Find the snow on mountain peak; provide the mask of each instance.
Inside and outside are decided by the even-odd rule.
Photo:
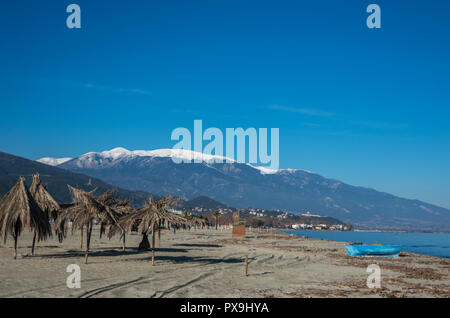
[[[204,162],[208,164],[218,162],[234,162],[236,161],[222,156],[206,154],[189,150],[179,149],[161,149],[146,151],[148,150],[139,150],[131,151],[121,147],[119,147],[107,151],[99,152],[90,152],[75,158],[73,164],[81,168],[99,168],[105,165],[113,165],[118,162],[136,157],[161,157],[176,158],[185,161],[190,161],[194,160],[197,162]]]
[[[88,153],[79,157],[79,158],[88,157],[95,155],[98,155],[104,158],[114,159],[118,159],[124,157],[131,157],[135,156],[142,157],[164,157],[177,158],[189,160],[201,160],[206,162],[219,161],[224,161],[228,159],[222,156],[212,155],[202,153],[189,150],[179,149],[161,149],[146,151],[148,150],[139,150],[131,151],[121,147],[119,147],[108,151],[104,151],[99,153],[93,152]],[[230,162],[235,160],[229,159]]]
[[[137,155],[143,156],[158,157],[166,157],[183,159],[187,160],[191,160],[202,161],[207,163],[222,162],[235,162],[235,160],[222,156],[216,155],[206,154],[199,152],[189,150],[181,149],[156,149],[158,150],[146,151],[133,151]]]
[[[207,154],[190,150],[180,149],[172,149],[140,150],[131,151],[122,147],[118,147],[113,149],[101,152],[89,152],[75,159],[74,164],[81,168],[94,168],[99,167],[105,164],[113,164],[119,161],[135,157],[165,157],[174,158],[191,161],[192,160],[204,162],[208,164],[225,162],[230,163],[235,163],[235,160],[223,156]],[[246,165],[258,170],[262,174],[293,173],[299,170],[291,169],[272,169],[262,166],[256,166],[249,164]],[[60,165],[72,159],[73,158],[62,158],[58,159],[54,158],[43,158],[38,160],[39,162],[55,166]],[[305,170],[300,170],[305,172],[312,173],[312,172]]]
[[[313,174],[315,173],[307,170],[297,169],[285,168],[287,169],[281,169],[275,170],[277,169],[272,169],[262,166],[253,166],[249,164],[249,166],[250,166],[260,171],[261,174],[272,174],[283,173],[285,174],[290,173],[294,173],[298,171],[299,171],[306,173]]]
[[[118,147],[111,150],[101,152],[101,155],[107,158],[117,159],[123,156],[128,156],[133,154],[133,152],[121,147]]]
[[[56,166],[64,163],[72,159],[73,158],[59,158],[43,157],[45,158],[38,159],[37,162],[38,162],[52,166]]]
[[[274,174],[279,172],[281,170],[272,169],[262,166],[253,166],[249,164],[248,165],[260,171],[261,174]]]

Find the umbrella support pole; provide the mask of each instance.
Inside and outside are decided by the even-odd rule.
[[[126,249],[126,239],[125,234],[126,236],[125,232],[123,232],[123,236],[122,240],[123,238],[122,244],[123,242],[122,250],[125,251]]]
[[[63,239],[63,233],[62,233],[58,231],[57,234],[59,243],[62,243]]]
[[[32,244],[31,255],[34,256],[35,245],[36,241],[36,231],[34,231],[33,241]]]
[[[85,263],[86,265],[87,263],[88,257],[90,245],[90,242],[92,230],[92,223],[89,223],[86,230],[86,240],[87,238],[86,246]]]
[[[16,236],[18,235],[14,236],[14,259],[17,259],[17,243],[18,237]]]
[[[152,266],[154,266],[155,252],[155,232],[153,228],[152,235]]]
[[[81,226],[80,235],[80,250],[82,250],[83,246],[83,236],[84,226]]]
[[[161,235],[161,231],[162,230],[158,229],[158,248],[160,248],[160,241]]]
[[[152,266],[156,265],[154,264],[155,254],[155,250],[153,247],[152,252]]]

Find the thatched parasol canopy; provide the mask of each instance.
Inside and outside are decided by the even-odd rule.
[[[73,204],[62,211],[55,222],[56,226],[59,227],[63,224],[68,222],[72,222],[72,232],[78,230],[94,221],[107,224],[114,224],[118,221],[120,214],[96,198],[89,192],[74,188],[68,185],[73,197]]]
[[[199,216],[193,215],[195,216],[191,216],[190,220],[189,218],[188,220],[191,226],[195,226],[193,227],[199,226],[203,228],[204,227],[208,225],[209,223],[207,219],[201,216]]]
[[[96,199],[102,203],[102,204],[110,206],[116,205],[118,200],[114,193],[115,193],[115,189],[113,188],[96,197]]]
[[[48,214],[49,218],[53,218],[56,216],[56,212],[62,208],[60,206],[49,193],[46,189],[41,183],[39,174],[34,174],[32,184],[29,190],[34,199],[41,209]]]
[[[48,219],[48,214],[44,213],[26,187],[24,178],[21,176],[16,184],[0,201],[0,235],[2,235],[5,243],[7,239],[8,234],[14,238],[15,242],[15,253],[14,257],[16,258],[17,254],[17,239],[24,229],[25,225],[29,225],[31,229],[35,231],[38,240],[40,241],[45,239],[51,235],[51,228]]]
[[[121,218],[118,223],[126,232],[128,235],[133,230],[141,234],[145,234],[151,232],[159,226],[165,226],[169,227],[176,226],[176,227],[183,226],[188,226],[189,222],[182,216],[168,211],[168,209],[176,203],[179,199],[173,198],[169,195],[158,201],[155,201],[152,196],[145,207],[138,210],[133,213],[129,213]],[[119,227],[113,226],[110,229],[108,236],[111,237],[117,234],[118,228]]]
[[[39,174],[34,174],[32,184],[29,190],[32,196],[43,212],[47,214],[48,219],[55,220],[57,216],[58,211],[61,209],[60,205],[56,202],[46,189],[41,183]],[[55,230],[59,240],[61,242],[64,235],[64,231]],[[37,233],[35,231],[33,239],[32,248],[31,254],[34,255],[34,251]]]
[[[118,226],[111,226],[108,235],[110,238],[116,234],[118,234],[119,226],[121,230],[125,230],[128,235],[132,231],[137,231],[138,233],[143,235],[143,239],[139,247],[141,249],[145,249],[149,248],[148,238],[147,237],[150,232],[152,233],[152,264],[154,264],[155,238],[155,231],[159,229],[163,226],[172,227],[188,226],[189,222],[183,217],[174,213],[169,212],[168,208],[174,205],[179,199],[173,198],[169,195],[157,201],[155,201],[152,196],[145,207],[140,209],[133,213],[123,216],[119,221]]]
[[[135,212],[135,210],[129,203],[129,201],[125,200],[119,201],[115,194],[115,190],[114,188],[107,191],[101,195],[96,197],[97,200],[111,208],[115,213],[118,218],[123,217],[130,214]],[[126,237],[125,239],[126,233],[117,222],[110,223],[106,223],[102,222],[100,229],[100,239],[106,231],[106,226],[114,227],[121,231],[122,240],[123,246],[122,244],[122,248],[125,252],[126,245],[125,244]]]
[[[85,264],[87,261],[90,244],[90,240],[93,226],[95,222],[108,225],[117,224],[120,214],[112,208],[102,202],[92,195],[92,192],[86,192],[68,185],[73,197],[73,204],[62,211],[55,222],[55,226],[59,229],[64,228],[65,223],[72,222],[72,233],[77,230],[83,231],[83,228],[86,227],[86,238],[87,242],[86,249]],[[108,200],[108,194],[100,200]]]

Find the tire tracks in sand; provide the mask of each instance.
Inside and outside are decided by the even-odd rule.
[[[216,264],[197,264],[181,268],[177,268],[171,271],[171,273],[181,272],[179,271],[185,272],[191,268],[213,266],[212,268],[192,279],[186,282],[180,284],[176,284],[166,289],[159,291],[158,290],[148,297],[152,298],[154,297],[159,298],[164,297],[183,288],[188,287],[195,283],[205,279],[218,273],[218,271],[234,267],[241,266],[239,262],[228,266],[218,268]],[[158,274],[168,275],[166,270],[152,272],[154,277],[147,277],[141,276],[135,279],[124,281],[126,282],[118,282],[114,283],[87,291],[78,296],[80,298],[90,298],[112,290],[125,288],[155,281],[167,280],[166,276],[158,276]],[[225,260],[236,254],[230,254],[219,259]]]

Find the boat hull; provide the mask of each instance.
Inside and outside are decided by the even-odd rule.
[[[400,252],[402,248],[401,246],[391,245],[345,245],[345,248],[350,256],[355,257],[361,256],[384,257],[398,257]]]

